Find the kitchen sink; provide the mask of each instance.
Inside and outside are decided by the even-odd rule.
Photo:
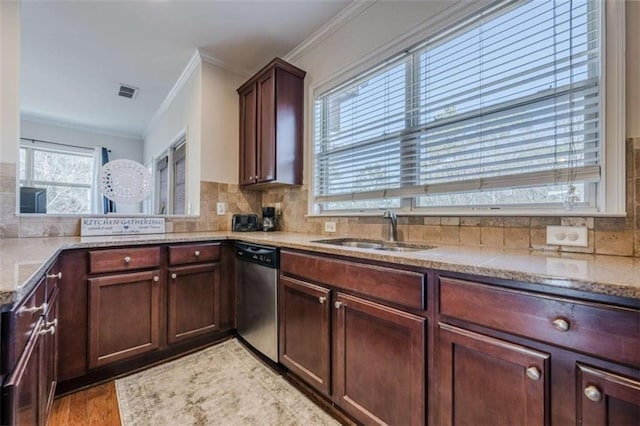
[[[394,242],[379,240],[356,239],[350,238],[338,238],[334,239],[318,240],[311,242],[318,243],[335,245],[376,250],[394,252],[407,252],[427,250],[436,247],[430,245],[412,244],[408,243]]]

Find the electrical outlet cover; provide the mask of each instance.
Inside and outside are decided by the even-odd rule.
[[[333,222],[329,221],[324,223],[324,228],[325,232],[336,232],[336,222]]]
[[[225,215],[226,211],[226,206],[224,202],[217,202],[216,207],[217,211],[217,215]]]
[[[547,244],[552,245],[588,247],[588,228],[583,226],[547,226]]]

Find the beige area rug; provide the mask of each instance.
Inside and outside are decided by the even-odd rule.
[[[116,381],[116,387],[121,417],[123,425],[277,425],[335,425],[339,424],[280,376],[264,365],[248,352],[235,338],[201,351]]]

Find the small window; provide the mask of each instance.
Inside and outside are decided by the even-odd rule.
[[[167,214],[184,215],[186,212],[187,199],[186,198],[186,180],[187,172],[186,149],[186,137],[183,136],[166,151],[158,157],[155,164],[156,174],[156,214]]]
[[[41,146],[25,141],[20,146],[20,187],[46,188],[46,213],[59,214],[91,214],[92,198],[92,190],[95,160],[93,150],[65,150]]]
[[[502,2],[481,10],[363,73],[316,95],[314,101],[313,214],[386,208],[398,208],[420,212],[459,209],[493,208],[511,210],[521,209],[598,211],[603,188],[604,148],[603,31],[603,3],[595,0],[559,0],[526,2]]]

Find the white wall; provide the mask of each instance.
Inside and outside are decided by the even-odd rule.
[[[19,11],[19,2],[0,1],[0,163],[17,163],[19,123],[19,78],[20,46]]]
[[[640,1],[628,1],[625,3],[626,33],[626,119],[626,133],[627,137],[640,137],[640,24]]]
[[[142,153],[143,143],[142,139],[136,139],[91,132],[64,126],[60,126],[30,121],[26,119],[22,119],[20,123],[20,137],[23,138],[40,140],[57,143],[67,144],[89,148],[106,147],[111,150],[110,159],[130,159],[138,162],[142,162]]]
[[[239,111],[237,89],[245,82],[246,78],[233,74],[211,64],[203,63],[202,68],[202,141],[200,157],[201,165],[201,180],[205,181],[238,184],[239,155]]]
[[[186,129],[187,137],[187,203],[190,207],[189,214],[199,214],[199,199],[201,170],[200,165],[200,159],[202,132],[201,118],[202,114],[201,102],[202,84],[202,78],[201,66],[197,66],[167,109],[154,124],[144,141],[143,158],[145,164],[153,158],[156,158],[172,144],[180,133]]]

